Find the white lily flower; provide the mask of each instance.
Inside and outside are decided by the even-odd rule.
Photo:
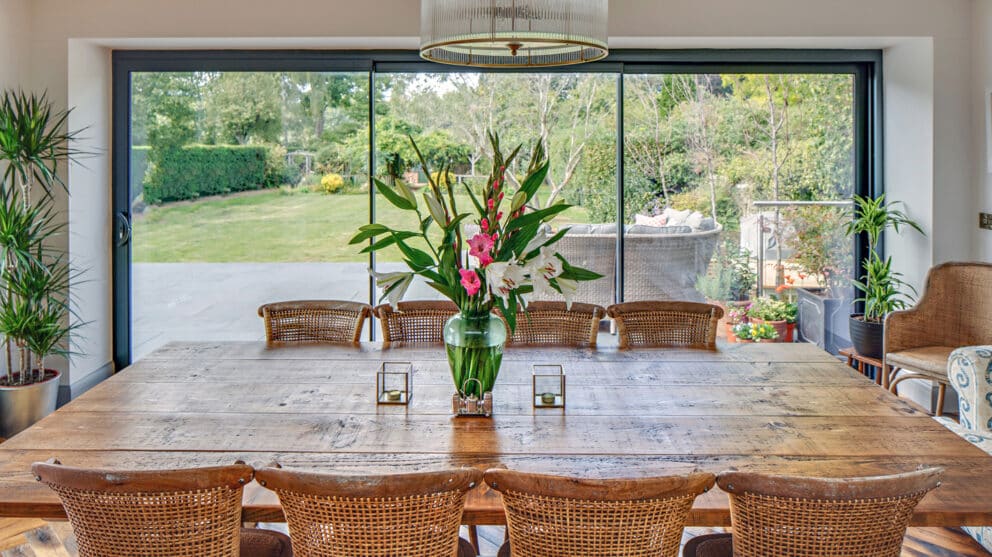
[[[375,278],[376,286],[384,292],[388,291],[387,298],[388,303],[396,310],[399,301],[401,301],[412,282],[413,278],[413,273],[405,272],[384,272],[382,273],[369,269],[369,273]]]
[[[485,272],[486,276],[486,280],[492,293],[503,300],[508,300],[512,292],[524,284],[527,272],[523,267],[511,261],[512,262],[495,262],[488,265]]]
[[[556,278],[563,272],[563,262],[554,253],[549,247],[541,247],[539,255],[529,262],[528,266],[528,270],[532,278],[536,280],[539,276],[546,281]]]
[[[559,277],[556,282],[566,303],[566,308],[570,310],[576,293],[578,289],[578,281],[571,279],[567,279]]]

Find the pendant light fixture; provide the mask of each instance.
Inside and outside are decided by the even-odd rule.
[[[421,0],[421,57],[431,61],[462,66],[508,68],[543,67],[576,64],[602,59],[607,55],[608,0]]]

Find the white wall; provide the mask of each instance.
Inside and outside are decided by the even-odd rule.
[[[989,121],[992,91],[992,0],[975,0],[972,20],[973,68],[973,140],[972,144],[974,181],[974,214],[979,211],[992,212],[992,165],[989,161],[988,129],[992,125]],[[977,215],[972,214],[972,221],[974,256],[982,261],[992,261],[992,231],[978,229],[976,225]]]
[[[615,46],[824,47],[885,49],[887,103],[885,108],[887,189],[910,203],[910,212],[928,225],[929,239],[887,238],[887,245],[900,255],[900,268],[918,285],[926,268],[936,261],[967,258],[972,254],[975,193],[972,186],[975,164],[973,141],[972,24],[973,0],[690,0],[611,0],[610,40]],[[105,51],[100,55],[98,45],[137,47],[343,47],[362,48],[416,46],[420,4],[414,0],[238,0],[34,0],[31,4],[31,81],[37,88],[48,88],[57,103],[72,102],[97,127],[93,145],[104,153],[86,164],[93,172],[73,171],[69,181],[76,197],[70,208],[74,259],[87,263],[96,286],[86,288],[82,311],[92,324],[86,332],[89,356],[72,364],[71,379],[75,383],[110,359],[109,281],[109,137],[106,114],[110,74]]]
[[[30,27],[30,0],[0,0],[0,89],[19,88],[27,84],[23,83],[28,76],[28,31]]]

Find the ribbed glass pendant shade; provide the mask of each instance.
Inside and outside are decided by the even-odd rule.
[[[483,67],[537,67],[575,64],[597,60],[607,56],[608,0],[421,0],[421,58],[447,64]]]

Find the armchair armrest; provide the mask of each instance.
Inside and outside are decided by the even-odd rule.
[[[951,355],[948,364],[948,374],[950,383],[957,393],[959,398],[960,425],[970,431],[980,434],[992,433],[992,346],[973,346],[956,349]]]

